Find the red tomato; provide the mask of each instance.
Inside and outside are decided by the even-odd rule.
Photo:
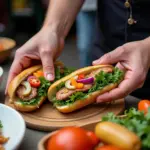
[[[94,133],[95,132],[87,131],[87,134],[89,138],[90,138],[92,142],[94,147],[98,144],[99,144],[100,140],[98,138]]]
[[[144,113],[147,113],[148,109],[149,106],[150,108],[150,101],[148,100],[141,100],[138,104],[138,110],[140,111],[144,111]]]
[[[103,146],[99,147],[95,150],[121,150],[121,149],[112,145],[105,145]]]
[[[48,150],[93,150],[93,145],[90,139],[87,135],[87,134],[86,130],[83,129],[79,127],[66,127],[61,129],[48,140],[47,149]]]
[[[30,77],[29,82],[32,87],[39,87],[41,83],[39,79],[37,78],[31,78]]]
[[[84,79],[85,77],[85,75],[83,74],[79,74],[78,77],[78,81],[80,79]]]

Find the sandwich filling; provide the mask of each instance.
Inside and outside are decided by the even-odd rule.
[[[23,81],[21,83],[18,87],[16,91],[16,96],[19,98],[17,102],[21,103],[23,105],[38,105],[40,102],[41,98],[45,98],[47,95],[48,88],[50,87],[52,83],[58,80],[74,71],[74,69],[68,68],[67,69],[64,65],[58,66],[58,65],[56,66],[55,64],[55,80],[52,82],[50,82],[44,78],[44,74],[42,70],[39,70],[35,72],[29,76]]]
[[[62,83],[56,87],[57,89],[57,91],[55,95],[53,96],[52,101],[55,106],[63,106],[72,104],[76,101],[79,100],[83,100],[87,98],[90,94],[99,90],[101,90],[105,87],[111,84],[117,83],[118,84],[120,83],[124,76],[124,72],[116,68],[104,67],[106,68],[100,68],[93,71],[89,74],[80,74],[70,79],[64,83]]]

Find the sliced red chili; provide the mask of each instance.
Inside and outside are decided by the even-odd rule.
[[[39,87],[41,83],[39,79],[37,78],[31,78],[30,77],[29,82],[32,87]]]

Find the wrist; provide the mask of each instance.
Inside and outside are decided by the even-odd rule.
[[[148,49],[149,49],[150,52],[150,37],[147,38],[141,41],[144,47]]]
[[[141,45],[142,43],[141,48],[146,52],[144,52],[147,56],[148,54],[149,64],[150,62],[150,37],[147,38],[141,41]]]
[[[65,39],[66,35],[65,31],[66,29],[66,23],[61,23],[58,21],[59,22],[55,21],[52,22],[48,21],[50,22],[45,22],[42,28],[43,29],[44,29],[48,30],[54,33],[59,37]]]

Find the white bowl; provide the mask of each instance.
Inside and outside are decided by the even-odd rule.
[[[1,66],[0,68],[0,83],[1,85],[3,74],[3,70]]]
[[[7,150],[15,150],[19,148],[19,146],[21,143],[23,139],[25,134],[25,130],[26,128],[25,123],[21,115],[16,111],[8,106],[1,104],[0,105],[0,119],[3,125],[2,132],[5,137],[9,137],[10,138],[8,142],[4,145],[4,148]]]

